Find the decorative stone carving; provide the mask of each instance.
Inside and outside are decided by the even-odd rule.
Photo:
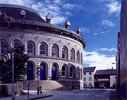
[[[26,11],[25,10],[21,10],[20,13],[23,17],[24,16],[26,15]]]

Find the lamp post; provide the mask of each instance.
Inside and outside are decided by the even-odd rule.
[[[27,82],[28,86],[28,100],[29,98],[29,91],[30,81]]]
[[[39,94],[39,78],[40,68],[41,67],[37,66],[37,94]]]
[[[14,80],[14,53],[13,50],[11,54],[9,53],[4,54],[2,59],[3,59],[4,62],[7,62],[8,60],[12,60],[12,77],[11,75],[12,79],[12,84],[11,88],[12,96],[12,100],[15,100],[15,93]]]
[[[12,52],[12,100],[15,100],[15,93],[14,80],[14,52]]]

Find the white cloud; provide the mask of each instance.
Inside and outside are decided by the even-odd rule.
[[[58,4],[61,3],[61,0],[54,0],[54,3]]]
[[[112,27],[116,25],[111,21],[107,19],[103,19],[101,23],[103,24],[101,25]]]
[[[0,0],[0,4],[1,3],[7,4],[5,3],[11,4],[22,5],[35,9],[41,16],[41,17],[45,19],[45,17],[49,12],[50,14],[53,18],[51,21],[52,24],[59,24],[64,23],[67,18],[67,16],[72,16],[72,12],[71,12],[74,8],[78,6],[77,4],[70,3],[66,3],[66,1],[64,0],[42,0],[38,1],[32,0],[8,0],[8,3],[7,0]]]
[[[59,16],[55,17],[52,19],[52,23],[55,24],[57,24],[65,22],[65,20],[68,18],[64,17]]]
[[[85,27],[82,27],[80,28],[82,32],[86,33],[90,33],[89,29]]]
[[[89,52],[84,51],[83,56],[83,60],[85,67],[90,66],[91,67],[92,66],[96,66],[96,69],[111,69],[113,66],[114,70],[116,68],[114,64],[111,64],[115,62],[115,56],[107,56],[104,54],[99,54],[99,53],[95,51]]]
[[[63,7],[65,9],[69,9],[69,10],[74,8],[78,5],[68,4],[64,4]]]
[[[27,6],[32,4],[34,2],[31,0],[0,0],[0,3],[9,4],[24,5],[28,5]]]
[[[106,5],[108,9],[109,14],[113,14],[114,13],[119,14],[120,13],[120,9],[121,5],[120,2],[119,2],[115,0],[110,0],[112,1],[108,4],[106,4]]]
[[[100,49],[96,49],[96,51],[107,51],[112,52],[116,52],[118,50],[115,48],[98,48]]]

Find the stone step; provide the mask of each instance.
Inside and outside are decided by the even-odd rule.
[[[39,86],[43,87],[42,88],[42,90],[48,91],[57,90],[61,90],[63,86],[62,87],[62,83],[61,85],[58,81],[50,80],[39,80]],[[30,81],[30,84],[29,89],[32,90],[37,90],[38,81],[36,80],[32,80],[34,81]],[[26,90],[28,89],[28,81],[24,81],[23,84],[23,89]]]

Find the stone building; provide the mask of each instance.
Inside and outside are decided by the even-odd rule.
[[[96,70],[94,77],[95,79],[95,88],[115,88],[116,86],[116,79],[117,75],[115,74],[117,74],[117,70],[115,69],[108,69],[106,70]]]
[[[94,72],[96,67],[85,67],[84,70],[84,77],[83,75],[84,79],[84,89],[86,87],[90,88],[94,88]]]
[[[118,79],[119,83],[118,84],[118,89],[119,87],[118,92],[119,92],[121,97],[122,97],[122,100],[127,100],[127,27],[126,29],[127,25],[127,0],[121,0],[121,6],[120,21],[120,32],[118,38],[118,47],[117,51],[118,49],[117,56],[117,62],[116,66],[117,64],[118,74]]]
[[[22,44],[25,46],[25,52],[30,56],[29,63],[27,63],[27,80],[31,80],[31,88],[32,88],[33,85],[37,85],[37,75],[36,71],[38,66],[40,69],[39,80],[39,84],[45,89],[51,89],[51,90],[59,88],[60,86],[64,89],[68,89],[75,88],[81,89],[83,86],[83,80],[82,74],[83,76],[82,56],[82,52],[85,47],[85,42],[80,33],[80,31],[78,28],[76,32],[69,30],[70,22],[67,20],[65,23],[65,28],[60,27],[50,24],[51,18],[47,15],[45,20],[35,11],[32,9],[23,6],[0,4],[0,55],[2,55],[7,52],[8,48],[11,47],[15,47]],[[34,89],[36,86],[33,87]]]

